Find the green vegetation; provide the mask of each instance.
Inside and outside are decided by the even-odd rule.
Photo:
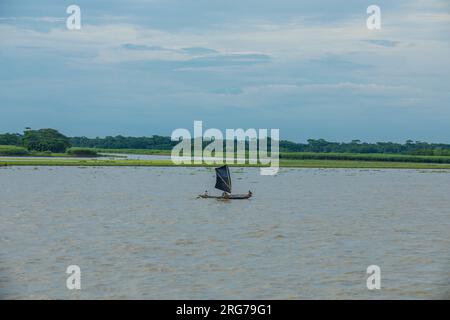
[[[172,142],[170,137],[166,137],[155,135],[151,137],[126,137],[119,135],[114,137],[108,136],[104,138],[100,138],[74,137],[70,138],[71,144],[75,147],[89,148],[106,149],[141,149],[164,150],[170,150],[179,142],[173,141]]]
[[[175,166],[171,160],[129,160],[117,159],[113,160],[95,159],[79,159],[75,158],[71,159],[60,159],[56,158],[52,159],[38,159],[16,158],[16,159],[0,160],[0,165],[15,166]]]
[[[280,159],[293,160],[305,160],[309,159],[314,160],[337,160],[342,161],[346,160],[355,161],[374,161],[401,162],[424,163],[450,163],[450,156],[419,156],[395,154],[368,154],[346,153],[308,153],[292,152],[290,153],[280,153]]]
[[[401,162],[432,163],[450,163],[450,156],[422,156],[386,154],[368,154],[346,153],[328,153],[306,152],[280,152],[280,159],[285,160],[340,160],[363,161],[378,161]],[[91,149],[101,153],[129,154],[146,155],[160,155],[171,156],[171,150],[160,150],[138,149]]]
[[[99,153],[120,154],[126,154],[145,155],[171,155],[171,150],[167,150],[147,149],[109,149],[93,148],[90,150],[94,150]]]
[[[67,154],[71,156],[78,157],[97,157],[98,155],[98,154],[97,150],[88,148],[71,148],[67,150]]]
[[[66,153],[53,153],[49,151],[40,152],[34,151],[33,151],[29,153],[29,156],[34,157],[67,157],[70,156]]]
[[[280,167],[305,168],[352,168],[356,169],[360,168],[373,169],[445,169],[450,170],[450,164],[419,163],[405,162],[374,161],[362,161],[340,160],[281,160],[280,163]]]
[[[4,134],[0,134],[0,145],[18,146],[22,146],[22,135],[18,134],[15,134],[8,133]]]
[[[148,166],[173,166],[172,162],[168,160],[128,160],[122,159],[106,160],[102,159],[86,160],[75,159],[78,157],[98,157],[100,153],[155,155],[170,155],[172,149],[178,142],[162,136],[140,137],[109,136],[105,138],[67,137],[53,129],[32,130],[28,128],[21,134],[0,134],[0,143],[4,144],[0,149],[0,155],[7,156],[14,156],[55,157],[55,159],[9,159],[1,162],[2,165],[65,165]],[[365,168],[414,168],[418,169],[433,168],[443,168],[448,169],[450,165],[450,145],[407,140],[405,144],[388,142],[366,143],[356,140],[346,143],[329,142],[323,139],[315,140],[311,139],[305,144],[286,141],[280,141],[280,156],[281,166],[294,167]],[[56,159],[69,156],[74,159]],[[210,142],[204,141],[204,147]],[[247,164],[243,166],[252,166]]]
[[[450,164],[415,163],[405,162],[371,161],[328,160],[283,160],[279,163],[281,167],[299,168],[348,168],[387,169],[446,169],[450,170]],[[170,160],[125,160],[121,159],[115,160],[93,159],[60,159],[56,158],[52,159],[36,159],[19,158],[15,159],[0,160],[0,166],[77,166],[81,167],[86,166],[126,166],[141,167],[158,166],[162,167],[177,166]],[[180,165],[186,167],[206,167],[215,165],[195,164]],[[247,164],[243,165],[236,164],[231,166],[242,167],[261,167],[261,165],[251,165]]]
[[[25,156],[29,154],[28,150],[22,147],[13,146],[9,145],[0,145],[0,155],[3,156]]]
[[[71,146],[69,138],[60,133],[56,130],[52,129],[41,129],[39,130],[26,130],[21,140],[22,140],[23,146],[27,148],[29,151],[33,151],[44,152],[49,151],[53,153],[63,153]]]
[[[417,155],[444,156],[450,156],[450,145],[448,144],[429,143],[418,141],[414,142],[410,139],[403,144],[390,142],[382,142],[370,143],[362,142],[359,140],[354,140],[350,142],[330,142],[323,139],[309,139],[307,144],[297,143],[286,141],[280,141],[280,152],[304,152],[327,153],[348,153],[371,154],[394,154]]]
[[[332,142],[322,139],[310,139],[305,143],[297,143],[284,140],[280,141],[280,152],[345,153],[370,154],[397,154],[412,155],[435,156],[450,156],[450,144],[432,143],[408,140],[404,144],[391,142],[384,142],[368,143],[357,140],[353,140],[350,142]],[[73,137],[69,138],[69,144],[74,147],[85,148],[93,148],[105,150],[112,150],[116,153],[120,150],[164,150],[169,151],[179,142],[175,141],[171,141],[170,137],[154,135],[150,137],[127,137],[119,135],[117,137],[109,136],[102,138]],[[24,141],[25,135],[32,133],[53,130],[51,129],[42,129],[37,131],[31,130],[25,131],[24,135],[10,133],[0,134],[0,144],[4,145],[27,146],[28,141]],[[49,151],[48,146],[38,144],[38,147],[32,150]],[[204,146],[209,142],[204,141]]]
[[[418,141],[414,142],[410,140],[403,144],[388,142],[367,143],[356,140],[346,143],[330,142],[323,139],[309,139],[306,144],[300,143],[296,143],[284,140],[280,141],[280,152],[304,152],[327,153],[348,153],[371,154],[377,153],[390,154],[420,155],[439,156],[450,156],[450,144],[443,144],[429,143]],[[158,150],[171,150],[178,142],[171,141],[170,137],[157,136],[147,137],[130,137],[118,136],[114,137],[108,136],[109,137],[91,139],[84,137],[75,137],[71,138],[72,146],[119,150],[121,149]],[[209,142],[204,142],[205,147]]]

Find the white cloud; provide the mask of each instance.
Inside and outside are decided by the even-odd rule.
[[[439,49],[440,46],[448,47],[449,41],[442,43],[442,35],[436,35],[435,29],[450,21],[450,15],[446,13],[434,13],[404,14],[396,12],[395,14],[386,14],[386,23],[380,31],[374,32],[366,29],[363,16],[349,20],[323,24],[309,24],[301,20],[284,24],[255,21],[238,22],[234,25],[215,26],[204,30],[167,31],[147,28],[137,25],[120,23],[95,25],[83,24],[80,31],[70,31],[65,29],[65,24],[46,32],[22,28],[9,24],[0,25],[2,37],[1,47],[20,47],[34,45],[60,51],[81,52],[89,52],[98,55],[93,62],[112,63],[125,61],[148,60],[187,60],[190,54],[181,51],[182,48],[193,47],[207,48],[224,54],[236,52],[255,52],[269,55],[280,60],[306,60],[326,54],[342,55],[352,52],[376,52],[382,55],[399,55],[412,54],[407,47],[413,45],[417,47]],[[131,52],[131,50],[118,50],[125,42],[143,46],[159,46],[179,52]],[[405,44],[386,48],[375,48],[370,42],[381,40]],[[47,17],[36,17],[32,19],[57,20],[61,18]],[[360,40],[370,40],[364,44]]]

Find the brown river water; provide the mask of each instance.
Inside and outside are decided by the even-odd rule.
[[[111,167],[2,167],[0,171],[0,298],[7,299],[309,299],[425,299],[450,297],[450,171],[330,169],[281,169],[278,176],[260,176],[257,168],[232,168],[231,173],[236,194],[252,190],[254,196],[251,200],[220,201],[212,199],[197,199],[196,195],[207,189],[214,195],[214,170],[205,168]],[[65,269],[70,265],[78,265],[81,270],[81,290],[67,290]],[[381,269],[381,290],[367,290],[368,265],[378,265]]]

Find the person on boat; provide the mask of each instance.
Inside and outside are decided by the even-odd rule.
[[[225,192],[224,193],[223,191],[222,196],[224,199],[228,199],[229,197],[229,193]]]
[[[205,197],[209,196],[208,195],[208,191],[206,189],[203,195]]]
[[[251,197],[253,193],[249,190],[248,192],[248,196]]]

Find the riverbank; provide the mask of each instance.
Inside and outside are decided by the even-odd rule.
[[[445,163],[450,164],[450,156],[431,156],[419,155],[397,154],[373,153],[337,153],[315,152],[280,152],[280,160],[333,160],[340,161],[347,160],[352,161],[399,162],[428,163]],[[93,148],[98,154],[122,154],[145,155],[150,155],[171,156],[171,150],[130,149],[103,149]],[[248,151],[245,155],[248,156]]]
[[[69,159],[36,159],[14,158],[8,159],[0,159],[0,166],[77,166],[81,167],[88,166],[114,166],[121,167],[125,166],[132,167],[170,167],[174,166],[193,167],[213,167],[217,165],[199,164],[187,164],[177,165],[173,164],[171,160],[132,160],[116,159],[112,160],[94,159],[81,159],[77,158]],[[280,160],[280,167],[295,168],[356,168],[379,169],[445,169],[450,170],[450,164],[424,163],[400,162],[376,161],[329,160]],[[234,164],[235,167],[262,167],[262,165],[246,164]]]
[[[292,168],[356,168],[379,169],[450,169],[450,156],[426,156],[391,154],[366,154],[332,153],[280,152],[280,166]],[[154,166],[167,167],[176,166],[170,159],[170,150],[126,149],[112,149],[86,148],[82,149],[96,155],[92,157],[77,157],[70,153],[40,153],[36,152],[20,155],[0,158],[0,166],[110,166],[147,167]],[[197,164],[184,164],[185,167],[211,167],[217,165]],[[263,165],[245,164],[234,164],[238,167],[260,167]],[[131,157],[134,155],[142,155],[142,158]],[[7,145],[1,150],[8,150]],[[76,151],[80,148],[71,148]]]
[[[64,152],[59,152],[59,153],[47,151],[44,152],[40,151],[29,150],[24,147],[18,146],[0,145],[0,157],[32,157],[53,158],[76,157],[101,157],[97,149],[81,148],[70,148]]]

